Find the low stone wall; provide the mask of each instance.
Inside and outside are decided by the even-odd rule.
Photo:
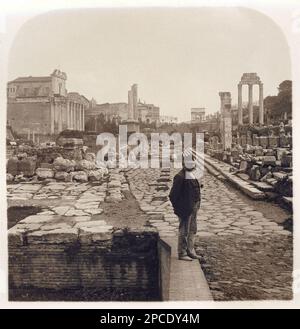
[[[29,233],[20,238],[20,234],[14,234],[13,227],[9,234],[9,284],[10,290],[29,288],[28,291],[35,289],[74,290],[91,288],[97,290],[123,288],[130,292],[130,290],[143,292],[152,300],[160,300],[159,281],[158,234],[153,230],[140,231],[126,230],[120,230],[97,239],[96,234],[94,239],[89,235],[82,235],[72,232],[63,232],[43,234],[35,234]]]
[[[171,249],[170,245],[165,242],[166,241],[160,239],[158,242],[158,247],[159,269],[159,286],[160,296],[161,300],[165,301],[169,300],[170,288],[170,282],[171,260]]]

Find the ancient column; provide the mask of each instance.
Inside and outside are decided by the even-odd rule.
[[[67,102],[66,116],[67,130],[69,127],[69,102]]]
[[[85,107],[83,107],[83,130],[85,130]]]
[[[58,132],[61,132],[62,130],[62,119],[63,121],[62,114],[62,106],[63,105],[59,104],[58,111]]]
[[[78,104],[78,130],[81,130],[81,104]]]
[[[78,105],[79,104],[75,103],[75,130],[78,130]]]
[[[263,83],[260,83],[259,86],[259,124],[262,125],[264,124],[264,112],[263,95]]]
[[[137,90],[137,84],[133,84],[131,90],[132,90],[131,94],[132,92],[132,99],[133,115],[133,119],[136,120],[138,119],[137,106],[138,91]]]
[[[79,107],[79,130],[82,131],[82,104],[80,104]]]
[[[69,104],[69,129],[73,128],[72,127],[72,112],[71,101]]]
[[[50,133],[53,134],[54,134],[54,105],[51,101],[50,103]]]
[[[79,127],[80,132],[82,129],[82,123],[81,116],[82,104],[79,104],[79,125],[78,123]]]
[[[79,105],[77,102],[76,107],[76,130],[79,130]]]
[[[229,92],[220,92],[219,94],[221,101],[221,126],[220,124],[221,132],[221,141],[223,150],[226,150],[231,149],[232,145],[232,129],[231,108],[231,93]]]
[[[74,110],[75,112],[74,106],[74,102],[72,102],[71,113],[71,117],[72,121],[71,119],[71,126],[73,130],[74,128]]]
[[[82,130],[83,132],[85,127],[84,126],[84,105],[82,105]]]
[[[240,82],[238,85],[238,123],[239,125],[243,125],[243,116],[242,99],[242,85]]]
[[[133,109],[133,105],[132,92],[130,89],[128,92],[128,120],[133,120],[134,116]]]
[[[80,108],[80,129],[82,132],[83,128],[82,117],[83,106],[81,103]]]
[[[248,84],[248,110],[249,120],[249,124],[253,124],[253,84]]]
[[[75,103],[75,129],[78,130],[78,105],[79,104]]]

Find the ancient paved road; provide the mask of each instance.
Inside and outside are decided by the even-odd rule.
[[[212,293],[215,300],[272,299],[287,299],[292,297],[291,288],[292,254],[292,234],[276,223],[281,221],[290,215],[275,205],[261,201],[251,201],[246,197],[206,172],[201,207],[198,214],[197,250],[204,258],[202,265]],[[157,228],[162,236],[175,242],[178,228],[178,220],[167,197],[175,172],[174,168],[170,170],[149,169],[145,170],[129,170],[124,173],[117,170],[111,171],[107,181],[99,186],[94,186],[87,183],[66,183],[50,182],[46,184],[22,184],[8,185],[8,201],[10,205],[17,204],[39,204],[43,206],[42,214],[86,217],[97,216],[101,220],[102,207],[111,201],[120,202],[124,197],[124,193],[130,189],[138,202],[139,207],[145,214],[149,224]],[[112,202],[112,208],[117,205]]]
[[[198,237],[242,235],[263,236],[273,234],[280,236],[289,236],[292,234],[274,221],[276,219],[289,216],[284,211],[275,205],[264,202],[252,202],[245,197],[206,172],[205,177],[204,189],[202,191],[202,198],[201,207],[198,213]],[[161,233],[165,235],[172,235],[176,234],[178,223],[177,217],[174,214],[171,206],[167,199],[168,191],[157,191],[155,181],[160,178],[159,171],[152,169],[145,171],[129,171],[127,174],[131,190],[140,203],[143,210],[153,217],[150,221],[152,225],[158,227]],[[165,183],[170,189],[172,179],[176,171],[172,169],[169,176],[171,180],[167,182],[167,173]],[[258,204],[264,211],[257,209]],[[160,212],[164,215],[161,221]]]
[[[292,234],[277,223],[281,223],[291,215],[274,204],[261,201],[253,201],[206,172],[202,194],[202,203],[198,215],[197,251],[205,258],[201,264],[209,284],[214,300],[245,300],[268,299],[292,299]],[[159,171],[153,169],[146,171],[131,171],[127,173],[131,189],[140,203],[142,209],[148,213],[150,224],[158,228],[162,237],[176,237],[178,222],[166,197],[168,190],[164,191],[163,184],[158,192],[154,181],[159,180],[170,188],[172,181],[168,181],[168,172],[161,178]],[[172,169],[169,176],[172,179],[176,171]]]

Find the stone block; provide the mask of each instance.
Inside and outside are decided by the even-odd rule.
[[[18,159],[14,157],[12,158],[10,158],[7,162],[7,173],[8,173],[14,176],[18,174]]]
[[[88,170],[92,170],[96,169],[96,165],[95,162],[89,161],[85,159],[78,161],[78,163],[76,165],[76,169],[85,171]]]
[[[61,171],[66,172],[70,172],[74,171],[76,164],[77,163],[73,160],[65,159],[63,157],[59,157],[54,160],[53,165],[54,169],[59,172]]]
[[[20,221],[19,223],[25,224],[42,223],[49,223],[56,220],[60,219],[60,216],[56,215],[31,215]]]
[[[268,144],[270,148],[274,148],[278,147],[278,137],[276,136],[269,136],[268,139]]]
[[[242,172],[246,172],[246,171],[248,167],[248,162],[245,160],[241,160],[239,170]]]
[[[87,172],[88,176],[88,180],[93,182],[94,181],[100,181],[102,178],[104,173],[102,169],[97,169],[99,170],[91,170]]]
[[[267,148],[268,146],[268,137],[266,136],[260,136],[259,141],[260,146],[264,147],[262,148]]]
[[[247,142],[247,137],[244,135],[242,135],[240,139],[241,143],[241,146],[244,147],[246,146]]]
[[[52,169],[44,168],[38,168],[36,169],[36,173],[38,177],[38,178],[42,179],[53,178],[54,176],[54,171]]]
[[[30,157],[22,159],[18,163],[18,171],[23,173],[23,175],[27,177],[31,177],[35,174],[36,164],[36,159],[31,157]]]
[[[281,161],[283,156],[283,155],[287,154],[287,150],[284,148],[277,148],[276,151],[277,160]]]
[[[59,137],[59,139],[57,141],[58,145],[62,146],[66,148],[71,147],[69,148],[78,147],[82,147],[83,145],[83,139],[79,138],[73,138]]]
[[[86,182],[88,181],[88,177],[86,172],[82,171],[78,171],[77,173],[76,171],[73,177],[73,179],[79,182]]]
[[[265,156],[276,156],[276,151],[272,149],[267,149],[264,153]]]
[[[258,138],[257,134],[253,134],[252,138],[253,140],[253,146],[259,146],[259,136]]]
[[[286,147],[290,144],[289,143],[287,136],[283,135],[285,136],[280,136],[279,139],[279,146],[282,147]]]
[[[43,243],[52,244],[60,244],[73,243],[77,241],[78,239],[78,232],[76,229],[72,228],[63,229],[59,228],[60,229],[56,229],[48,231],[44,231],[42,230],[33,232],[28,234],[27,236],[27,240],[28,244],[45,244]]]
[[[65,181],[67,180],[69,174],[67,172],[61,171],[57,171],[59,172],[55,172],[55,179]]]
[[[110,226],[95,226],[93,227],[83,227],[79,228],[79,238],[81,243],[90,243],[94,242],[111,240],[112,238],[112,227]]]
[[[9,183],[13,182],[14,178],[14,176],[12,174],[8,173],[6,175],[6,179],[7,183]]]
[[[276,157],[274,156],[263,156],[262,159],[262,165],[265,166],[276,166]]]
[[[250,179],[254,181],[258,181],[260,179],[261,175],[260,171],[259,166],[255,165],[254,164],[250,170]]]
[[[282,156],[281,163],[283,167],[292,167],[292,155],[288,155],[286,154]]]
[[[264,156],[264,153],[262,148],[256,148],[255,151],[255,156]]]
[[[103,220],[96,220],[92,221],[87,221],[79,222],[75,224],[74,228],[78,228],[91,227],[97,227],[99,226],[104,227],[102,226],[107,226],[106,222]]]
[[[84,155],[84,159],[85,159],[91,162],[95,162],[96,161],[96,157],[94,153],[89,152],[85,154]]]
[[[253,141],[251,136],[247,136],[246,141],[248,145],[253,145]]]
[[[47,163],[44,162],[40,163],[40,168],[44,168],[53,169],[53,164],[51,163]]]
[[[8,230],[8,243],[9,245],[20,246],[24,244],[24,237],[26,232],[25,228],[16,227],[18,226],[16,225],[14,226]]]

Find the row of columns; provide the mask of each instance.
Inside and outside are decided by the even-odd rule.
[[[68,129],[80,130],[83,131],[84,129],[84,123],[85,119],[84,110],[84,105],[79,103],[77,103],[70,101],[69,103],[68,101],[67,112],[67,125]]]
[[[248,108],[249,120],[249,124],[253,124],[253,85],[255,84],[248,84]],[[243,125],[243,118],[242,97],[242,88],[243,84],[239,82],[238,87],[238,121],[239,125]],[[259,124],[263,125],[264,123],[264,118],[263,97],[263,84],[259,82]]]

